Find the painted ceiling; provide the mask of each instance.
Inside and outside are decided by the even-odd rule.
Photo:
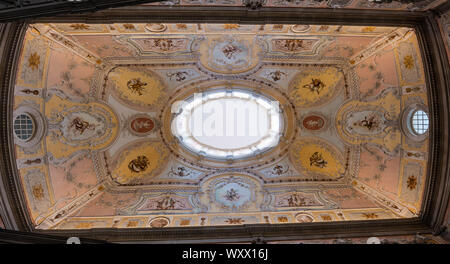
[[[384,219],[412,217],[419,215],[426,178],[428,139],[414,140],[405,132],[404,117],[410,107],[416,105],[428,106],[422,61],[415,32],[408,28],[361,26],[306,25],[171,24],[76,24],[32,24],[26,33],[17,72],[14,101],[14,116],[27,112],[32,118],[35,127],[32,139],[25,141],[15,138],[17,166],[30,217],[38,229],[66,229],[200,226],[263,223],[293,223]],[[170,128],[172,104],[195,93],[217,88],[226,89],[240,88],[269,96],[279,101],[283,110],[284,132],[279,144],[267,152],[243,160],[218,161],[185,150],[172,135]]]
[[[422,11],[428,10],[446,2],[446,0],[398,0],[400,1],[392,0],[170,0],[144,4],[143,5],[149,6],[161,5],[166,6],[242,6],[246,5],[255,6],[260,3],[262,3],[263,7],[272,8],[294,7],[299,8],[334,8],[357,9],[399,10]]]

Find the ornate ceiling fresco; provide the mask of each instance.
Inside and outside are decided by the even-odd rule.
[[[412,110],[421,109],[427,112],[427,95],[421,56],[415,31],[407,28],[360,26],[305,25],[171,24],[75,24],[31,24],[26,33],[16,77],[14,117],[29,121],[33,128],[28,139],[15,138],[17,165],[30,216],[37,229],[66,229],[201,226],[261,223],[291,223],[400,218],[415,217],[420,213],[426,178],[429,134],[416,135],[411,132],[410,122]],[[279,101],[283,120],[283,130],[279,143],[269,150],[244,159],[218,160],[187,150],[171,132],[172,105],[198,92],[215,89],[229,90],[241,89]]]

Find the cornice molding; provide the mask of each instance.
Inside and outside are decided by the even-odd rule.
[[[182,6],[171,6],[169,10],[167,6],[151,6],[151,8],[143,8],[139,6],[131,6],[127,7],[103,10],[94,13],[78,14],[66,14],[62,16],[44,17],[30,19],[26,22],[33,23],[123,23],[153,23],[224,23],[259,24],[263,23],[270,24],[300,24],[304,23],[311,24],[335,24],[358,25],[378,25],[407,26],[416,25],[427,16],[427,12],[395,11],[364,9],[366,10],[348,9],[304,8],[292,8],[278,7],[274,8],[266,7],[254,10],[243,7],[197,6],[190,7]]]
[[[23,19],[35,17],[54,15],[72,13],[76,13],[93,12],[104,9],[132,5],[155,2],[160,2],[160,0],[99,0],[59,1],[54,0],[52,1],[47,1],[36,4],[31,1],[26,2],[21,0],[19,5],[7,6],[0,10],[0,22],[16,21],[19,19]]]
[[[22,43],[27,26],[25,23],[9,23],[3,24],[3,31],[0,37],[1,41],[0,50],[0,82],[0,123],[1,127],[0,132],[0,191],[2,202],[4,207],[0,212],[6,228],[23,230],[27,231],[31,229],[31,223],[27,214],[27,206],[23,196],[20,181],[17,181],[18,177],[18,172],[14,152],[14,144],[11,144],[14,140],[11,126],[12,122],[12,107],[13,91],[16,73],[16,68],[20,55]]]
[[[448,132],[450,128],[449,115],[450,117],[450,78],[450,68],[445,46],[445,40],[442,35],[436,20],[430,14],[418,28],[420,34],[418,34],[419,45],[422,51],[424,58],[424,64],[428,94],[428,98],[430,110],[431,130],[429,146],[428,175],[422,208],[426,208],[421,213],[422,220],[429,225],[435,233],[439,233],[442,228],[450,196],[450,144]]]

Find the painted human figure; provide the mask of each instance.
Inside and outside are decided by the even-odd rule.
[[[157,206],[156,208],[160,210],[171,210],[175,209],[175,207],[176,201],[172,198],[168,196],[165,197],[159,201],[157,201]]]
[[[315,152],[310,158],[310,166],[314,166],[313,165],[320,168],[324,168],[328,162],[323,159],[322,154],[318,153],[320,152]]]
[[[185,177],[190,175],[189,171],[188,173],[187,170],[187,169],[183,167],[177,167],[176,171],[172,168],[171,167],[171,171],[168,173],[173,176],[173,175],[179,177]]]
[[[147,85],[147,83],[143,82],[142,82],[140,78],[135,78],[133,79],[132,79],[127,82],[127,86],[132,92],[137,93],[139,94],[137,95],[142,95],[145,88],[143,87]]]
[[[234,54],[240,52],[241,50],[237,47],[234,45],[230,44],[225,46],[222,48],[222,51],[227,58],[230,59],[232,58]]]
[[[375,116],[373,115],[368,118],[367,117],[367,116],[356,125],[358,125],[367,128],[369,131],[376,127],[377,127],[378,123]]]
[[[287,75],[283,72],[278,70],[271,72],[268,74],[270,78],[271,77],[274,81],[277,81],[281,79],[282,75]]]
[[[135,159],[131,160],[128,166],[129,169],[133,172],[137,173],[142,172],[146,170],[149,164],[149,161],[147,157],[145,156],[139,156]]]
[[[315,93],[320,94],[320,92],[325,86],[325,84],[319,79],[312,78],[312,82],[303,86],[303,87],[308,89],[312,92],[317,92]]]
[[[298,49],[303,47],[303,40],[295,39],[289,39],[285,40],[285,45],[284,43],[285,48],[286,48],[290,51],[296,51]]]
[[[304,206],[306,204],[305,199],[305,198],[300,196],[297,194],[293,194],[287,199],[289,208],[290,207],[295,207]]]
[[[81,136],[85,131],[86,129],[90,130],[94,130],[95,129],[95,125],[88,122],[79,117],[77,117],[73,119],[69,127],[70,129],[74,128],[76,132],[78,132]]]

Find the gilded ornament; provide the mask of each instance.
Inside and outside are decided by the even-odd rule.
[[[241,218],[227,218],[229,219],[225,220],[226,223],[231,224],[241,224],[246,221]]]
[[[140,78],[133,78],[127,82],[127,87],[134,93],[136,93],[141,96],[142,94],[143,96],[143,91],[145,90],[145,86],[148,84],[144,82],[142,82]]]
[[[228,189],[225,195],[224,194],[225,199],[227,199],[229,201],[235,201],[239,199],[240,197],[239,195],[235,189],[231,188],[229,191]]]
[[[39,184],[34,186],[33,185],[32,190],[33,196],[38,200],[42,200],[44,197],[44,191],[41,184]]]
[[[407,183],[407,187],[411,190],[415,189],[417,185],[417,178],[413,175],[412,175],[408,177]]]
[[[237,24],[225,24],[223,25],[224,29],[238,29],[240,26]]]
[[[408,69],[410,69],[414,68],[414,60],[412,56],[410,55],[408,55],[404,57],[403,62],[404,66]]]
[[[374,219],[378,218],[378,215],[375,213],[363,213],[363,216],[367,219]]]
[[[29,67],[34,70],[38,69],[40,62],[40,56],[35,52],[33,52],[30,56],[28,60]]]
[[[89,29],[89,25],[83,24],[71,24],[70,27],[71,27],[75,30],[85,30]]]

